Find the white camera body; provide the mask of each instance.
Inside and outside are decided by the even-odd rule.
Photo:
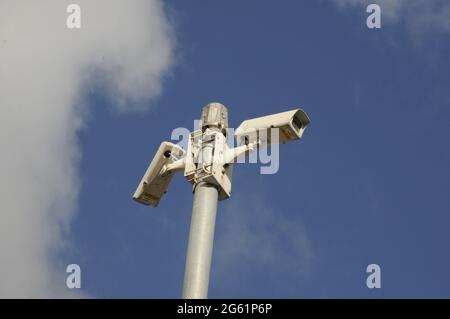
[[[301,138],[305,129],[310,122],[308,115],[301,109],[295,109],[293,110],[279,113],[247,120],[242,122],[235,132],[235,137],[239,144],[247,144],[257,142],[258,145],[269,145],[273,143],[283,144],[290,141],[297,140]],[[278,136],[278,138],[272,138],[272,136]],[[272,131],[276,128],[276,132]]]
[[[183,164],[184,150],[179,146],[169,142],[162,142],[152,161],[137,188],[133,196],[134,200],[145,205],[156,206],[158,205],[162,197],[166,192],[173,177],[175,169],[167,169],[175,166],[173,165],[177,163]],[[181,170],[184,167],[180,167]]]

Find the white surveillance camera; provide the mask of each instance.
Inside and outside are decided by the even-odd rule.
[[[305,129],[310,122],[308,115],[301,109],[295,109],[293,110],[279,113],[243,121],[235,132],[236,139],[242,143],[248,144],[256,142],[259,145],[277,143],[277,141],[271,139],[273,129],[278,129],[278,143],[283,144],[293,140],[297,140],[301,138]]]
[[[138,202],[146,205],[157,206],[161,200],[162,196],[166,193],[175,171],[179,168],[173,163],[178,163],[183,164],[184,150],[179,146],[169,142],[162,142],[151,163],[136,190],[133,196],[133,199]]]

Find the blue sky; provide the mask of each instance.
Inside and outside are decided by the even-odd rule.
[[[80,186],[68,237],[70,245],[57,254],[57,265],[76,263],[82,268],[82,291],[92,297],[179,298],[181,293],[192,203],[191,187],[181,174],[175,177],[167,194],[156,209],[137,204],[130,198],[162,140],[169,140],[173,128],[181,127],[192,128],[204,105],[214,100],[228,106],[230,126],[235,127],[245,119],[302,107],[312,120],[301,141],[280,146],[280,169],[275,175],[260,175],[259,164],[237,164],[234,169],[232,198],[219,203],[209,298],[356,298],[450,297],[450,254],[449,250],[450,174],[449,124],[450,118],[450,28],[435,11],[417,10],[417,3],[410,5],[401,0],[395,10],[387,5],[382,13],[382,29],[367,29],[364,1],[211,1],[193,2],[170,0],[164,4],[175,39],[174,62],[161,81],[161,94],[149,94],[147,110],[123,113],[111,104],[111,88],[83,85],[84,121],[75,138],[79,141],[78,181]],[[366,266],[373,263],[381,266],[382,289],[368,289],[366,285]]]
[[[149,112],[123,115],[109,111],[100,91],[87,96],[93,106],[89,127],[80,136],[83,151],[79,208],[73,228],[73,236],[78,252],[75,261],[82,265],[84,289],[95,297],[180,297],[192,201],[190,187],[181,175],[175,178],[169,192],[157,209],[138,205],[129,199],[161,140],[168,140],[174,127],[191,128],[203,105],[211,101],[220,101],[229,107],[230,126],[237,126],[242,120],[302,106],[313,119],[301,142],[284,145],[280,150],[280,171],[274,175],[260,175],[258,164],[238,164],[234,171],[233,197],[219,205],[209,297],[331,298],[354,297],[448,297],[450,255],[447,248],[450,199],[450,151],[448,147],[449,109],[449,34],[443,31],[417,36],[403,23],[385,23],[380,30],[367,30],[365,7],[338,8],[328,1],[285,1],[281,4],[268,1],[213,1],[195,5],[184,1],[169,1],[167,7],[176,31],[178,63],[165,81],[163,92]],[[382,270],[382,289],[366,288],[366,265],[378,263]],[[270,251],[269,258],[265,258],[264,251]],[[252,251],[241,251],[247,246]]]

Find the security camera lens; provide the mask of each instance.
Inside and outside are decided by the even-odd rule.
[[[300,130],[302,127],[302,123],[295,115],[292,122],[292,123],[295,129],[296,128],[298,130]]]
[[[164,157],[168,158],[169,157],[171,156],[171,151],[167,150],[169,151],[165,151],[164,153]]]

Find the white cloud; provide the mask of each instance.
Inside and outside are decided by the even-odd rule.
[[[0,139],[1,155],[0,178],[0,297],[61,297],[70,296],[65,288],[65,266],[55,262],[55,255],[68,245],[65,239],[76,205],[78,191],[77,168],[80,152],[77,142],[77,131],[83,123],[82,89],[100,84],[111,97],[110,101],[120,112],[132,108],[143,108],[150,99],[160,94],[162,81],[173,60],[173,35],[160,0],[81,0],[73,1],[81,6],[82,27],[79,31],[66,29],[66,7],[72,1],[56,0],[27,1],[23,0],[0,0]]]
[[[406,24],[412,33],[423,34],[430,31],[450,32],[450,2],[446,0],[372,0],[333,0],[339,7],[354,6],[366,7],[369,3],[375,3],[380,5],[382,12],[382,21],[386,21],[389,23],[396,23],[401,22]]]

